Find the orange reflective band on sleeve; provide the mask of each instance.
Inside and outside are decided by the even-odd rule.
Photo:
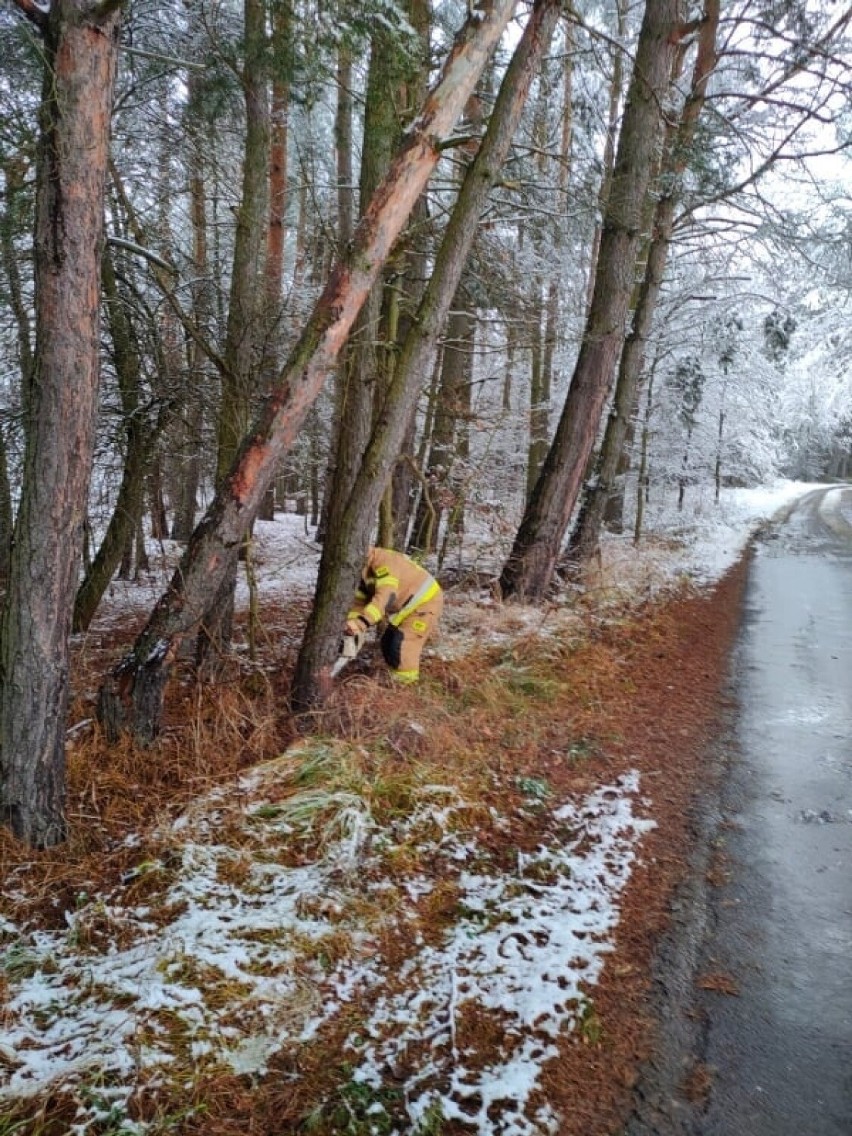
[[[419,681],[419,670],[391,670],[391,675],[394,680],[402,684],[413,684]]]
[[[379,569],[375,574],[375,578],[376,588],[383,589],[388,588],[399,589],[399,579],[391,574],[386,570],[383,572]]]

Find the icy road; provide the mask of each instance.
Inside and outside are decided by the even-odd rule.
[[[742,629],[733,662],[732,689],[735,701],[727,766],[721,796],[707,812],[705,864],[697,864],[692,891],[683,898],[675,915],[681,931],[658,979],[671,1003],[663,1021],[664,1053],[644,1087],[644,1105],[628,1131],[637,1136],[852,1136],[852,488],[838,487],[807,493],[758,539],[750,568]]]

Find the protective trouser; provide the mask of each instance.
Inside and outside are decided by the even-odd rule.
[[[394,616],[382,635],[381,644],[383,656],[388,665],[395,680],[405,683],[418,682],[421,655],[425,644],[434,630],[440,618],[444,604],[443,591],[437,587],[425,602],[406,615],[404,608],[399,614],[404,617],[399,621]]]

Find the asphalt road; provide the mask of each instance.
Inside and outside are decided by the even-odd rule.
[[[676,914],[680,935],[662,962],[660,979],[668,996],[663,1027],[669,1050],[649,1072],[630,1136],[852,1136],[852,488],[812,492],[795,504],[757,543],[750,570],[743,624],[734,662],[735,710],[727,770],[715,814],[706,821],[704,861],[697,860],[695,881]]]

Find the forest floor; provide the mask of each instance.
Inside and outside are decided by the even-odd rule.
[[[520,1134],[556,1131],[562,1136],[613,1136],[626,1130],[643,1069],[661,1043],[653,967],[701,828],[702,803],[724,764],[719,745],[730,708],[729,659],[738,628],[746,570],[745,558],[712,587],[680,586],[641,601],[602,588],[535,612],[450,591],[441,642],[424,659],[422,684],[399,690],[369,648],[351,668],[308,734],[287,713],[287,685],[309,599],[264,607],[259,652],[230,662],[222,683],[200,687],[187,670],[171,688],[165,734],[149,750],[107,745],[92,718],[98,680],[135,631],[132,620],[105,622],[76,644],[68,756],[70,839],[65,847],[35,856],[0,835],[0,1071],[22,1077],[21,1053],[36,1050],[54,1023],[25,1007],[20,982],[38,969],[50,975],[40,945],[72,932],[78,953],[114,955],[128,949],[140,911],[148,934],[163,935],[192,901],[174,891],[187,830],[219,856],[208,890],[243,887],[260,862],[282,872],[306,871],[327,851],[332,828],[348,842],[349,872],[338,862],[318,885],[306,885],[299,899],[301,917],[327,921],[321,934],[305,929],[301,959],[291,934],[277,970],[266,954],[268,977],[297,978],[286,1027],[267,1010],[250,1018],[247,977],[188,958],[158,964],[187,989],[204,989],[219,1031],[278,1033],[278,1047],[248,1073],[213,1059],[210,1017],[189,1037],[185,1018],[161,1007],[137,1026],[135,1066],[96,1078],[72,1062],[44,1088],[27,1087],[0,1102],[0,1134],[64,1136],[71,1132],[283,1136],[290,1133]],[[380,1054],[379,1026],[364,1026],[378,995],[368,983],[343,995],[341,975],[358,960],[382,972],[384,999],[419,981],[410,961],[411,943],[437,944],[459,922],[463,899],[459,860],[485,857],[508,876],[536,863],[545,888],[556,870],[535,856],[559,831],[556,803],[583,799],[638,776],[643,829],[618,901],[618,917],[599,957],[570,1007],[563,1006],[557,1036],[536,1018],[528,1031],[541,1037],[539,1066],[515,1106],[478,1090],[466,1099],[462,1083],[492,1065],[519,1028],[495,1007],[469,1000],[453,986],[450,1029],[440,1053],[415,1023],[381,1075],[353,1078],[352,1040],[360,1032]],[[336,975],[337,1016],[317,1012],[315,974]],[[138,1053],[169,1041],[170,1057],[148,1071]],[[278,931],[268,925],[244,938],[270,947]],[[260,817],[288,823],[257,838]],[[534,948],[521,925],[514,946],[523,955]],[[701,1070],[685,1070],[685,1092],[700,1084]],[[427,794],[444,794],[440,809],[423,809]],[[255,829],[249,835],[244,819],[253,793]],[[121,998],[102,998],[101,1013],[112,1014]],[[449,1087],[462,1053],[467,1071]],[[22,965],[23,942],[35,960]]]

